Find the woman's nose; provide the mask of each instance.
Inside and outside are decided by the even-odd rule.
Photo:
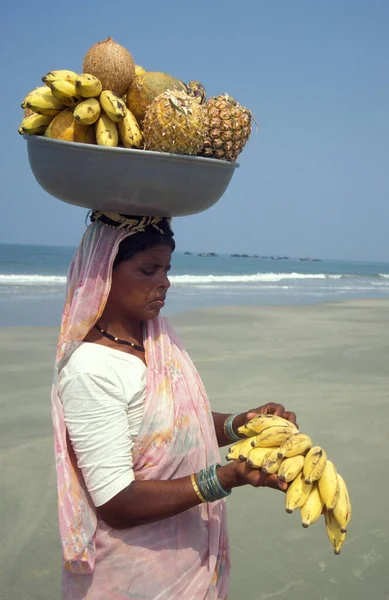
[[[167,274],[166,273],[162,273],[159,283],[159,287],[161,287],[167,290],[170,286],[171,284]]]

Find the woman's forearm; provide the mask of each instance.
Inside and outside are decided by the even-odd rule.
[[[224,426],[225,420],[229,417],[231,413],[220,413],[212,412],[213,418],[216,435],[219,447],[221,447],[232,444],[232,442],[225,434],[224,430]],[[233,429],[235,433],[237,433],[237,429],[244,424],[244,419],[245,413],[241,413],[236,416],[233,422]]]
[[[172,517],[201,503],[200,499],[194,490],[190,476],[172,480],[164,481],[149,480],[145,481],[135,481],[105,504],[97,509],[99,517],[103,519],[107,524],[116,529],[128,528]],[[218,473],[226,486],[235,487],[237,484],[234,463],[218,468]]]

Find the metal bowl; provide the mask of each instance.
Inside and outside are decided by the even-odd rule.
[[[51,195],[67,203],[82,207],[126,214],[149,216],[183,216],[199,213],[213,206],[221,197],[228,186],[238,164],[220,160],[142,150],[106,147],[58,140],[37,136],[26,135],[29,162],[34,176],[43,189]]]

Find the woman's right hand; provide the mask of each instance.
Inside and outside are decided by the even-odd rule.
[[[232,461],[226,465],[222,466],[217,469],[217,476],[222,487],[226,490],[246,485],[250,485],[254,487],[269,487],[286,492],[288,485],[286,482],[280,481],[276,474],[270,475],[263,472],[259,469],[253,469],[248,465],[247,461]]]

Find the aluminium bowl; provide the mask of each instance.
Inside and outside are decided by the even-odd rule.
[[[36,180],[47,193],[69,204],[92,209],[133,215],[174,217],[199,213],[211,207],[221,198],[228,186],[238,164],[222,160],[118,147],[111,148],[81,143],[70,142],[31,135],[26,135],[29,163]]]

